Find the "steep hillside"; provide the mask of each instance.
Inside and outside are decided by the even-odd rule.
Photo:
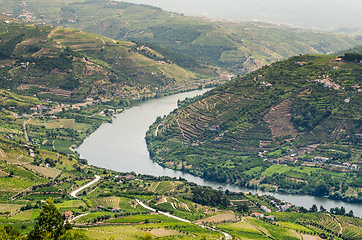
[[[362,45],[358,45],[360,46],[357,46],[353,48],[341,51],[335,54],[336,55],[342,55],[346,53],[355,53],[362,54]]]
[[[157,93],[178,91],[197,87],[210,81],[205,78],[216,77],[213,69],[203,65],[203,74],[194,73],[164,59],[161,54],[143,45],[130,42],[118,41],[97,35],[76,30],[29,25],[2,17],[0,24],[1,33],[0,54],[0,88],[7,89],[23,94],[31,95],[35,94],[42,98],[64,101],[79,101],[88,98],[103,100],[110,100],[114,98],[145,98],[153,96]]]
[[[356,37],[315,31],[309,31],[287,27],[255,22],[245,23],[219,21],[190,17],[164,11],[156,7],[104,0],[83,0],[59,1],[29,0],[25,1],[15,0],[10,2],[6,1],[0,1],[0,9],[13,17],[34,22],[50,23],[56,26],[68,27],[104,35],[116,39],[134,41],[160,46],[168,52],[163,54],[173,62],[179,61],[181,66],[195,68],[194,63],[186,62],[182,60],[185,54],[221,67],[230,69],[237,73],[244,73],[258,68],[266,64],[295,55],[310,53],[331,53],[360,44],[362,40]],[[203,68],[196,67],[200,72]]]
[[[333,56],[305,55],[278,62],[230,82],[194,99],[181,102],[180,107],[164,119],[159,118],[151,128],[146,137],[152,158],[164,166],[180,169],[208,179],[251,186],[257,184],[264,189],[312,194],[321,196],[337,194],[336,198],[354,201],[358,198],[361,202],[361,172],[357,170],[361,167],[361,136],[362,128],[361,121],[362,97],[361,92],[362,66],[357,62],[342,61]],[[320,192],[318,186],[323,186],[327,190]]]

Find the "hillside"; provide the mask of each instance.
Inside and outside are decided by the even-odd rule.
[[[353,53],[362,54],[362,45],[358,45],[360,46],[357,46],[353,48],[341,51],[335,54],[335,55],[339,55],[341,56],[345,54],[346,53]]]
[[[70,150],[71,144],[77,144],[102,123],[111,121],[111,116],[105,112],[123,111],[105,104],[82,106],[75,104],[71,106],[63,105],[64,109],[59,110],[55,104],[32,97],[17,94],[1,89],[1,105],[5,101],[14,101],[25,104],[48,106],[33,116],[19,116],[16,108],[1,111],[0,120],[0,239],[24,239],[43,218],[39,217],[52,200],[58,213],[64,215],[65,221],[72,221],[62,232],[62,239],[74,240],[103,239],[131,240],[158,239],[220,239],[223,235],[238,238],[264,239],[268,236],[274,239],[309,239],[314,236],[319,239],[317,235],[333,237],[340,239],[361,239],[361,222],[359,218],[353,217],[353,213],[337,208],[330,209],[331,214],[321,208],[320,212],[315,208],[308,209],[293,206],[272,197],[220,191],[190,183],[180,178],[156,177],[117,172],[88,165],[86,161]],[[273,211],[267,215],[273,216],[275,220],[259,219],[253,212],[260,212],[263,205]],[[75,198],[72,192],[93,180],[94,175],[102,177],[99,181],[80,191]],[[154,212],[142,206],[136,199],[140,201],[159,212]],[[287,207],[289,212],[282,212],[282,205]],[[64,226],[63,217],[60,225]]]
[[[205,16],[218,19],[226,19],[238,21],[258,20],[259,21],[274,23],[282,23],[309,29],[318,29],[331,30],[339,28],[350,29],[361,27],[362,18],[360,14],[360,9],[362,9],[362,3],[358,0],[352,0],[343,3],[337,0],[321,0],[307,1],[285,0],[259,0],[251,2],[247,0],[225,0],[221,2],[217,0],[199,0],[196,2],[192,0],[177,1],[175,0],[129,0],[129,2],[138,3],[146,3],[150,5],[157,6],[169,11],[173,11],[195,16]]]
[[[361,43],[362,39],[352,36],[297,29],[257,22],[248,22],[244,23],[221,21],[191,17],[164,11],[156,7],[104,0],[90,0],[52,1],[36,0],[18,1],[0,1],[0,9],[4,12],[13,17],[32,22],[50,23],[55,26],[67,27],[95,33],[120,40],[135,41],[152,46],[156,46],[163,48],[163,55],[169,60],[189,69],[195,68],[195,64],[182,60],[186,55],[232,71],[238,74],[248,72],[270,63],[296,55],[310,53],[316,54],[320,53],[326,54],[353,47]],[[198,72],[203,69],[197,67]]]
[[[179,108],[165,118],[159,118],[149,131],[146,137],[151,157],[163,166],[179,169],[212,180],[235,183],[241,186],[257,187],[264,190],[295,193],[306,193],[319,196],[328,196],[332,198],[361,202],[361,148],[361,92],[362,66],[357,62],[342,61],[333,56],[315,55],[303,55],[272,64],[249,74],[231,81],[199,97],[181,102]]]
[[[21,94],[36,95],[43,99],[77,102],[90,98],[103,101],[107,101],[117,98],[146,98],[154,96],[158,93],[167,93],[196,88],[200,85],[210,83],[209,78],[217,79],[213,68],[203,65],[203,74],[198,74],[185,69],[169,61],[165,61],[161,54],[143,45],[130,42],[118,41],[97,35],[76,30],[41,26],[33,26],[4,17],[0,24],[1,34],[0,53],[0,88],[9,89]]]

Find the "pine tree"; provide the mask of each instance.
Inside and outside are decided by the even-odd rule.
[[[38,240],[53,239],[57,240],[65,231],[64,226],[64,220],[62,215],[60,214],[51,198],[49,198],[46,203],[42,208],[37,222],[33,228],[28,235],[27,240]]]

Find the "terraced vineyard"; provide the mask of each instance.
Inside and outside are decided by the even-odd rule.
[[[203,18],[189,17],[179,14],[163,11],[157,7],[122,2],[98,0],[89,1],[83,0],[62,1],[54,0],[51,3],[43,0],[28,0],[19,5],[17,1],[0,1],[0,7],[2,11],[30,22],[50,23],[56,26],[72,28],[103,35],[114,39],[141,42],[147,46],[157,50],[162,57],[139,48],[139,52],[150,57],[174,62],[181,66],[202,74],[212,74],[212,69],[204,68],[205,62],[239,73],[245,73],[276,61],[298,54],[326,54],[353,47],[362,43],[356,36],[342,35],[305,30],[259,22],[241,22],[217,21]]]
[[[193,72],[185,69],[174,63],[161,61],[162,55],[150,48],[133,42],[118,41],[98,35],[70,29],[39,26],[35,27],[0,14],[0,25],[2,42],[0,48],[6,48],[8,53],[0,57],[1,69],[0,88],[9,89],[16,93],[8,93],[2,92],[4,99],[2,104],[12,107],[19,106],[24,109],[32,107],[28,104],[30,96],[36,95],[44,99],[66,102],[77,102],[92,98],[97,98],[107,102],[117,98],[135,98],[139,99],[153,97],[157,94],[177,92],[183,90],[194,89],[205,84],[209,84],[217,81],[216,76],[217,69],[203,64],[205,74]],[[154,59],[150,56],[140,53],[140,48],[157,56],[161,59]],[[18,93],[29,96],[20,97]],[[37,104],[41,104],[39,100]]]
[[[264,188],[287,192],[306,193],[321,196],[332,195],[345,184],[360,192],[360,180],[355,184],[349,181],[354,178],[360,179],[358,171],[349,169],[349,178],[343,178],[345,171],[340,162],[360,167],[360,141],[357,134],[361,132],[361,95],[358,91],[361,77],[361,65],[357,62],[334,62],[335,56],[305,55],[278,62],[216,88],[200,97],[179,103],[179,108],[166,117],[158,119],[147,134],[146,138],[151,156],[154,160],[164,166],[181,170],[212,180],[235,183],[244,186],[252,186],[255,182],[265,184]],[[275,171],[261,180],[262,173],[273,163],[287,164],[292,168],[285,172]],[[293,168],[304,164],[314,166],[316,171],[293,170]],[[353,196],[344,194],[341,198],[350,201],[361,201],[360,195],[354,194]],[[312,163],[319,154],[329,160],[324,163]],[[326,186],[327,190],[319,193],[317,186]],[[328,151],[320,151],[325,146],[331,146]],[[338,150],[343,142],[343,151]],[[157,137],[153,134],[157,126]],[[318,177],[315,172],[323,174]]]

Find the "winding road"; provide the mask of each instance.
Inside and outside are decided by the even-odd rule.
[[[194,224],[202,228],[210,229],[210,230],[221,233],[225,238],[226,240],[230,240],[233,238],[229,234],[213,228],[197,223],[192,222],[186,219],[185,219],[178,217],[166,212],[159,211],[157,212],[165,216],[178,220],[183,222],[188,223]],[[153,212],[156,212],[157,210],[148,206],[142,202],[138,199],[136,199],[137,203],[144,208],[149,210]]]
[[[95,175],[95,179],[92,181],[84,185],[70,193],[71,196],[75,198],[79,198],[76,195],[81,191],[86,188],[92,185],[97,182],[101,179],[101,177],[97,175]]]

